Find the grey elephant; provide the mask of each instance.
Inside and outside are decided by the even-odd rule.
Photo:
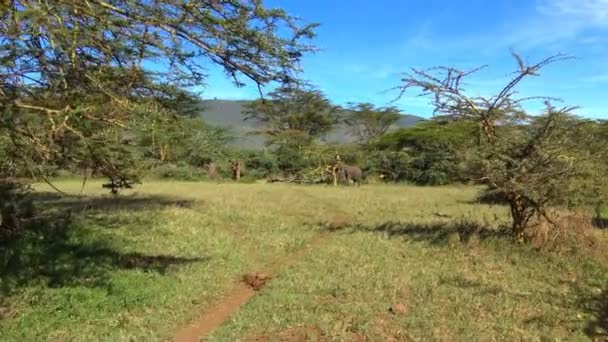
[[[363,173],[361,169],[357,166],[342,164],[341,166],[340,164],[339,176],[341,180],[345,180],[348,184],[351,180],[358,185],[360,185],[360,184],[363,179]]]

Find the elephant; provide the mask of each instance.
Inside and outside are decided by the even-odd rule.
[[[360,184],[363,179],[363,173],[361,169],[357,166],[343,164],[341,165],[340,166],[339,175],[340,179],[342,179],[349,183],[351,179],[354,182],[358,185],[360,185]]]

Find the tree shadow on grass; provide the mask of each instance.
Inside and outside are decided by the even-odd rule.
[[[597,217],[592,220],[594,226],[600,229],[608,229],[608,219],[604,218],[599,218]]]
[[[479,281],[466,278],[461,275],[456,274],[448,276],[440,277],[439,284],[441,286],[450,286],[465,290],[473,290],[477,291],[477,296],[489,295],[493,296],[505,292],[504,288],[494,285],[489,285]]]
[[[608,341],[608,287],[604,287],[602,291],[595,295],[582,296],[582,300],[579,300],[579,304],[582,308],[584,312],[591,316],[584,329],[585,334],[594,340],[601,341]]]
[[[530,298],[542,299],[556,307],[569,307],[573,310],[586,313],[589,319],[584,328],[584,333],[589,337],[598,341],[608,341],[608,288],[605,281],[588,273],[583,283],[575,283],[569,284],[575,294],[576,299],[573,301],[571,296],[564,297],[543,291],[533,291],[529,293],[522,293],[500,286],[496,286],[473,280],[457,275],[450,275],[441,278],[439,284],[445,286],[450,286],[469,291],[474,291],[479,295],[485,295],[494,296],[501,293],[526,300]],[[481,240],[501,240],[507,243],[514,243],[509,229],[488,229],[474,222],[455,222],[434,222],[426,223],[388,222],[377,225],[365,225],[357,224],[344,227],[334,228],[324,223],[324,228],[331,231],[364,232],[382,234],[388,238],[405,238],[411,241],[426,243],[430,245],[445,246],[456,236],[458,241],[466,245],[475,235]],[[538,315],[524,320],[524,324],[542,327],[551,324],[566,324],[572,329],[580,329],[580,322],[576,318],[564,317],[558,318],[547,315]],[[598,291],[593,294],[589,287],[593,287]]]
[[[608,341],[608,286],[600,290],[597,286],[603,281],[592,276],[577,282],[559,282],[563,285],[569,285],[577,300],[572,300],[572,293],[561,296],[552,291],[548,293],[546,289],[532,288],[527,292],[519,292],[507,285],[491,285],[481,281],[470,279],[457,274],[440,277],[439,286],[450,286],[469,291],[474,291],[476,296],[495,296],[501,294],[527,301],[531,299],[548,303],[552,306],[564,308],[569,307],[572,311],[584,313],[587,320],[584,324],[582,332],[594,341]],[[525,325],[539,329],[557,325],[564,325],[572,331],[581,329],[580,320],[575,317],[568,317],[564,315],[541,313],[526,318],[522,316],[522,321]]]
[[[72,210],[97,210],[101,211],[122,210],[154,210],[172,206],[184,208],[191,208],[193,204],[193,200],[185,200],[181,198],[157,195],[148,195],[144,196],[136,195],[109,195],[91,196],[63,195],[51,192],[36,192],[31,195],[33,200],[42,208]]]
[[[40,281],[53,288],[78,286],[93,287],[106,287],[110,280],[111,272],[119,270],[138,270],[148,272],[155,272],[163,275],[177,266],[208,261],[208,257],[180,257],[169,255],[148,255],[140,253],[123,253],[100,244],[90,245],[66,243],[58,241],[53,241],[44,246],[34,247],[36,251],[24,252],[17,252],[3,270],[2,275],[2,294],[8,295],[21,288]]]
[[[208,257],[183,257],[171,255],[150,255],[134,252],[123,252],[114,248],[111,240],[103,234],[92,234],[88,225],[92,224],[98,227],[117,227],[135,222],[139,225],[149,226],[154,224],[155,215],[110,215],[117,210],[132,212],[153,212],[164,207],[189,207],[192,202],[173,198],[157,196],[111,196],[95,197],[63,196],[51,193],[32,193],[36,208],[41,209],[16,236],[9,240],[0,241],[0,294],[6,296],[33,284],[43,284],[49,287],[64,287],[75,286],[104,287],[108,286],[112,272],[119,270],[136,270],[165,274],[174,268],[183,265],[208,261]]]
[[[352,233],[357,232],[366,232],[382,234],[389,238],[407,238],[412,241],[429,243],[433,245],[445,245],[455,233],[461,242],[467,244],[475,235],[481,240],[495,238],[510,238],[512,234],[506,229],[493,229],[484,227],[478,223],[474,222],[462,222],[458,221],[448,222],[413,223],[405,222],[394,222],[390,221],[377,225],[367,225],[359,224],[349,225],[346,229]],[[325,229],[332,231],[339,230],[335,228],[324,224]],[[338,229],[344,229],[343,226]]]
[[[532,288],[525,292],[517,291],[507,284],[495,285],[488,284],[482,281],[469,279],[457,274],[440,277],[439,286],[449,286],[468,291],[473,291],[476,297],[485,296],[495,296],[501,294],[515,299],[541,301],[549,304],[554,307],[564,308],[569,307],[572,311],[585,313],[588,319],[581,331],[594,341],[608,341],[608,287],[599,295],[590,295],[589,288],[590,284],[586,282],[584,286],[578,283],[565,282],[575,294],[577,300],[572,301],[572,295],[557,295],[552,291],[547,292],[547,289]],[[569,317],[563,314],[540,313],[525,317],[521,317],[523,323],[530,328],[541,329],[553,326],[563,326],[573,332],[580,329],[580,320],[575,317]],[[593,278],[588,281],[594,282]]]

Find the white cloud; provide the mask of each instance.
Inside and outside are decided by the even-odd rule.
[[[541,48],[556,51],[569,48],[569,43],[598,44],[601,39],[596,33],[588,32],[595,29],[604,30],[608,29],[608,0],[539,0],[527,13],[524,9],[513,16],[498,19],[495,27],[486,27],[482,30],[478,29],[475,33],[443,38],[445,31],[441,30],[429,21],[420,27],[417,33],[407,41],[407,49],[420,50],[459,50],[468,51],[472,49],[481,54],[492,54],[496,52],[504,53],[505,49],[512,48],[522,50]]]
[[[537,8],[540,13],[550,17],[554,17],[562,19],[566,18],[570,20],[578,21],[581,26],[608,26],[608,0],[547,0],[537,7]]]
[[[518,29],[511,34],[506,41],[510,46],[515,45],[523,48],[548,47],[555,49],[560,47],[560,43],[574,42],[591,44],[599,38],[593,35],[589,35],[588,31],[594,29],[603,29],[608,28],[608,0],[542,0],[535,8],[535,13],[526,19],[517,24]]]

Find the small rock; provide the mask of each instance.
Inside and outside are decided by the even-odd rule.
[[[350,223],[348,218],[344,216],[336,216],[327,223],[327,227],[331,230],[338,230],[346,228],[349,224]]]
[[[15,312],[10,309],[9,307],[0,307],[0,319],[9,318],[13,316]]]
[[[402,315],[406,313],[406,307],[405,305],[401,303],[397,303],[397,304],[392,305],[390,309],[388,310],[392,313],[396,315]]]
[[[256,291],[260,290],[271,278],[271,276],[264,273],[248,273],[243,276],[243,282],[247,285],[254,289]]]

